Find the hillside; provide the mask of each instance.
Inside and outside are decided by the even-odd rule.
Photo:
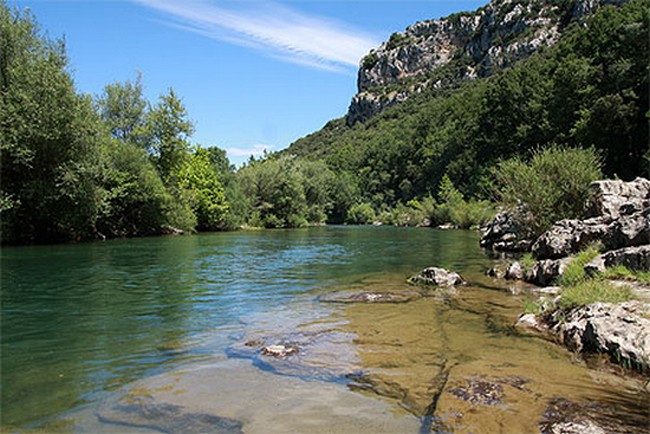
[[[490,168],[500,160],[515,155],[527,157],[532,150],[552,144],[596,148],[603,159],[606,175],[629,179],[648,171],[648,12],[649,0],[633,0],[628,2],[568,1],[545,1],[521,2],[496,0],[475,12],[459,14],[440,20],[422,22],[394,35],[362,61],[359,73],[359,90],[346,116],[329,122],[323,129],[293,143],[284,153],[312,159],[324,159],[334,170],[348,172],[356,177],[361,191],[375,203],[396,203],[433,192],[445,173],[466,194],[483,195]],[[370,107],[370,100],[383,102],[366,112],[359,106]],[[452,47],[441,53],[440,46]]]
[[[571,23],[580,22],[604,5],[624,3],[628,0],[536,0],[530,1],[494,0],[474,12],[457,13],[443,19],[422,21],[410,26],[403,32],[393,33],[389,39],[362,59],[358,74],[358,93],[353,97],[346,119],[348,125],[365,121],[388,107],[404,101],[414,94],[420,93],[428,89],[449,87],[460,81],[487,77],[524,59],[536,52],[557,42],[563,32]]]

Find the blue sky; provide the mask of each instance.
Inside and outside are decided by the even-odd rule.
[[[355,91],[358,62],[369,50],[388,38],[390,34],[418,21],[437,18],[462,10],[474,10],[488,0],[404,0],[400,1],[342,0],[263,1],[245,0],[9,0],[10,5],[30,8],[43,28],[51,38],[65,37],[72,72],[79,92],[98,95],[107,83],[135,79],[138,70],[142,73],[146,97],[153,102],[171,86],[181,96],[196,128],[193,140],[204,146],[216,145],[227,150],[231,161],[238,164],[264,149],[280,150],[297,139],[321,128],[327,121],[344,115]]]

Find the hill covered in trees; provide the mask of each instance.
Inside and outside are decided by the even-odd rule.
[[[525,59],[491,72],[487,78],[449,80],[445,86],[429,85],[431,74],[469,68],[461,55],[434,69],[426,69],[419,74],[425,86],[402,102],[393,104],[363,121],[350,122],[350,115],[329,122],[323,129],[295,142],[284,152],[306,158],[324,160],[332,168],[355,178],[366,199],[375,204],[395,204],[436,192],[441,179],[446,175],[464,193],[471,196],[486,196],[493,188],[491,169],[500,161],[514,156],[531,157],[531,151],[554,145],[594,149],[602,159],[605,175],[629,179],[648,172],[648,135],[649,19],[650,1],[634,0],[619,6],[613,5],[601,7],[592,15],[579,15],[568,21],[564,19],[561,35],[553,45],[540,48]],[[565,11],[571,11],[584,2],[537,2],[492,2],[497,5],[533,4],[562,4]],[[396,80],[387,79],[371,88],[374,94],[391,93]],[[367,67],[362,62],[360,77],[367,75]],[[388,41],[378,51],[387,52]],[[405,77],[405,83],[412,83],[413,77]],[[408,37],[413,30],[407,30],[404,37]]]
[[[441,223],[449,221],[463,228],[485,221],[493,212],[492,200],[520,203],[513,185],[525,185],[529,193],[557,198],[556,204],[576,194],[560,191],[567,186],[584,184],[604,174],[629,179],[649,173],[650,160],[648,129],[650,0],[611,1],[579,0],[494,1],[478,11],[420,23],[394,35],[360,62],[359,90],[347,115],[329,122],[323,129],[293,143],[288,149],[252,160],[236,171],[220,148],[191,146],[193,126],[181,99],[171,88],[154,103],[143,98],[141,78],[108,84],[99,97],[78,94],[68,71],[64,43],[44,37],[33,16],[0,2],[0,226],[3,243],[53,242],[201,230],[225,230],[243,226],[290,227],[327,223],[371,223],[378,220],[389,224]],[[554,185],[559,192],[548,193],[548,185]],[[572,180],[558,186],[557,179]]]

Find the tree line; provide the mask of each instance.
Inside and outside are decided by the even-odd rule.
[[[274,228],[330,223],[367,224],[377,222],[402,225],[451,223],[461,228],[483,223],[493,215],[496,201],[512,206],[523,202],[540,217],[531,224],[537,232],[556,216],[576,212],[570,205],[579,201],[585,183],[604,175],[628,178],[648,173],[648,33],[650,0],[633,0],[621,7],[604,7],[588,20],[565,31],[559,43],[488,79],[466,82],[452,88],[428,91],[351,128],[340,118],[281,152],[253,158],[236,171],[221,148],[191,145],[194,128],[181,98],[171,88],[152,103],[143,96],[143,77],[107,84],[100,95],[93,97],[75,92],[63,42],[44,37],[33,15],[0,3],[0,227],[2,243],[37,243],[150,235],[177,232],[228,230],[246,226]],[[572,191],[553,191],[559,179],[565,179],[558,188]]]

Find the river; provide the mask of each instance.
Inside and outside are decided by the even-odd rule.
[[[545,340],[516,333],[512,327],[526,296],[510,294],[502,283],[486,277],[483,272],[493,263],[479,248],[475,232],[383,227],[323,227],[306,229],[240,232],[123,240],[50,246],[3,247],[1,251],[1,431],[32,429],[67,432],[507,432],[534,432],[550,407],[585,402],[628,423],[632,431],[647,424],[648,395],[640,380],[586,367],[569,352]],[[470,282],[458,295],[447,297],[426,296],[401,304],[346,304],[322,302],[332,291],[412,292],[405,279],[428,265],[456,270]],[[261,354],[261,347],[289,342],[301,351],[281,361]]]

